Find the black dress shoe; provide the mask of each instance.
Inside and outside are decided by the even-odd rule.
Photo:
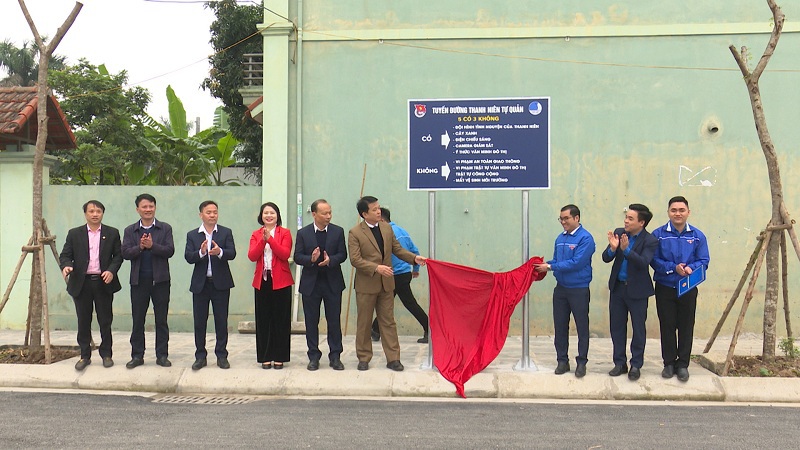
[[[584,364],[578,364],[575,371],[575,375],[577,378],[581,378],[585,376],[586,374],[586,365]]]
[[[205,358],[196,359],[196,360],[191,367],[193,371],[199,370],[204,367],[207,366],[207,361]]]
[[[274,365],[273,364],[275,370],[282,370],[284,366],[285,365],[281,362],[275,362]]]
[[[418,343],[426,344],[430,342],[429,341],[428,335],[427,332],[424,336],[417,340],[417,344]]]
[[[217,364],[219,368],[224,369],[229,369],[230,367],[229,361],[228,361],[226,357],[219,357],[221,358],[217,358]]]
[[[361,371],[365,371],[369,369],[369,363],[365,361],[361,361],[358,363],[357,370]]]
[[[616,365],[608,374],[613,377],[619,376],[628,372],[628,369],[626,365]]]
[[[158,365],[164,367],[171,367],[172,363],[170,361],[166,356],[162,356],[162,357],[157,358],[156,363]]]
[[[386,367],[392,370],[397,372],[402,371],[404,370],[404,366],[402,364],[399,360],[395,360],[389,362]]]
[[[86,366],[87,366],[91,364],[91,360],[90,358],[86,358],[84,359],[80,359],[75,365],[75,369],[79,371],[85,370]]]
[[[565,362],[559,362],[554,372],[556,375],[560,375],[570,371],[570,368],[569,363]]]
[[[338,358],[330,361],[330,367],[338,371],[344,370],[345,368],[342,362]]]
[[[635,367],[631,367],[629,373],[628,371],[628,376],[629,380],[634,381],[638,380],[640,377],[640,369]]]
[[[372,331],[371,332],[371,338],[373,342],[376,342],[380,340],[380,335],[378,332]]]
[[[675,374],[674,367],[673,365],[668,365],[666,366],[665,366],[661,373],[662,378],[668,379],[672,378]]]
[[[105,368],[109,368],[113,366],[114,364],[113,359],[110,357],[103,357],[102,360],[104,369]]]
[[[315,371],[319,369],[319,360],[310,360],[310,361],[307,366],[307,370],[311,371]]]
[[[127,363],[126,364],[126,368],[131,369],[140,366],[144,364],[144,362],[142,358],[134,357]]]
[[[687,368],[680,367],[682,368],[676,368],[676,372],[678,380],[684,382],[688,381],[689,377],[689,373]]]

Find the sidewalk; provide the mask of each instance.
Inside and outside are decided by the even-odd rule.
[[[48,365],[0,365],[0,387],[105,390],[187,394],[368,397],[456,397],[455,388],[435,371],[420,368],[427,359],[428,345],[416,343],[417,336],[400,336],[401,358],[406,371],[394,372],[385,367],[386,362],[379,343],[374,343],[374,356],[368,371],[358,372],[353,335],[344,337],[345,352],[341,355],[346,371],[335,371],[328,367],[325,355],[317,372],[306,371],[305,336],[292,336],[292,359],[283,370],[263,370],[255,359],[254,336],[231,332],[228,346],[231,369],[218,369],[213,353],[213,332],[209,333],[207,347],[210,351],[209,366],[194,372],[190,367],[194,360],[194,346],[192,333],[172,333],[170,337],[170,368],[157,367],[153,353],[154,333],[147,333],[145,365],[129,370],[124,365],[130,358],[129,333],[114,332],[114,367],[105,369],[95,351],[91,365],[80,373],[73,368],[77,358]],[[521,337],[512,335],[497,360],[467,383],[465,391],[468,398],[493,398],[706,401],[749,402],[800,402],[800,379],[720,377],[694,363],[690,366],[691,379],[685,383],[661,378],[660,348],[658,339],[648,339],[641,378],[636,382],[629,381],[626,376],[612,378],[606,374],[612,367],[610,338],[591,338],[587,375],[579,380],[571,372],[560,376],[554,375],[555,355],[551,336],[532,337],[530,341],[531,359],[538,371],[517,371],[513,368],[521,358]],[[737,354],[761,354],[760,336],[742,336],[737,345]],[[723,362],[731,338],[724,337],[717,340],[711,352],[705,356],[713,362]],[[23,331],[0,330],[0,345],[18,345],[24,343]],[[52,345],[75,345],[75,331],[56,331],[51,333]],[[707,341],[695,340],[693,353],[700,354]],[[572,358],[577,345],[573,336],[570,347]],[[327,344],[322,336],[321,350],[326,354]]]

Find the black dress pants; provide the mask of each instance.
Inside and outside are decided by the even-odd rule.
[[[102,340],[99,349],[100,357],[112,357],[112,341],[111,326],[113,319],[113,311],[112,306],[113,294],[106,290],[105,284],[99,275],[87,275],[79,295],[73,298],[75,305],[78,325],[77,340],[80,350],[82,359],[91,359],[91,347],[92,333],[91,329],[93,309],[96,313]]]
[[[291,327],[291,301],[292,287],[288,286],[277,290],[272,289],[272,277],[268,276],[268,280],[262,280],[261,289],[255,290],[255,316],[257,361],[261,363],[268,362],[290,362]]]
[[[145,353],[145,321],[152,298],[155,323],[155,354],[157,358],[168,357],[169,328],[167,321],[170,297],[170,280],[154,284],[152,277],[139,277],[139,284],[131,286],[131,298],[132,328],[130,340],[132,358],[143,358]]]
[[[558,362],[568,363],[569,329],[570,313],[574,319],[578,337],[578,354],[575,359],[577,364],[585,364],[588,360],[589,336],[589,313],[590,293],[589,288],[568,288],[558,285],[553,290],[554,343]]]
[[[227,348],[228,334],[227,324],[229,305],[230,289],[217,290],[214,286],[212,280],[208,278],[201,293],[193,295],[194,336],[196,348],[195,359],[207,359],[206,340],[206,331],[210,304],[213,309],[216,339],[215,354],[218,358],[227,358],[228,354]]]
[[[324,304],[327,327],[327,336],[330,360],[339,359],[343,350],[340,318],[342,292],[332,292],[327,282],[322,282],[318,280],[311,295],[302,295],[304,315],[306,327],[306,338],[308,349],[307,354],[310,360],[319,360],[322,354],[319,348],[319,335],[320,307]]]
[[[695,322],[696,304],[698,292],[697,288],[692,289],[682,296],[678,297],[676,288],[671,287],[656,283],[655,288],[656,304],[660,327],[661,345],[663,362],[665,366],[672,365],[676,368],[688,368],[689,364],[693,340],[693,331]]]

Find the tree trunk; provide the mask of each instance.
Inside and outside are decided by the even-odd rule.
[[[779,40],[785,20],[785,16],[775,0],[766,0],[773,15],[773,29],[767,46],[753,71],[747,67],[747,47],[742,47],[741,55],[733,44],[729,47],[744,77],[750,99],[755,124],[762,150],[766,160],[771,196],[772,211],[770,224],[774,226],[783,224],[781,209],[783,202],[782,184],[779,166],[773,143],[768,129],[760,94],[759,79],[774,52]],[[762,358],[769,359],[775,356],[776,331],[775,324],[776,320],[780,274],[779,262],[780,242],[780,233],[773,233],[768,245],[766,257],[767,277],[764,309]]]
[[[46,45],[41,37],[23,0],[18,0],[24,16],[29,25],[39,50],[39,65],[37,99],[37,120],[38,130],[33,168],[33,202],[32,223],[33,245],[40,245],[44,249],[39,240],[39,235],[44,236],[42,225],[43,163],[47,139],[48,125],[47,102],[48,95],[47,80],[49,60],[55,49],[76,18],[83,5],[77,2],[69,15],[57,32],[50,43]],[[44,250],[37,252],[33,252],[32,264],[32,282],[30,297],[30,346],[41,346],[42,322],[42,277],[39,258],[44,258]]]

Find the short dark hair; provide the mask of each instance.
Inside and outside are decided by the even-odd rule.
[[[572,204],[568,204],[561,208],[560,212],[569,211],[571,217],[581,216],[580,215],[580,211],[578,207],[576,205]]]
[[[644,227],[646,228],[653,216],[652,212],[650,211],[648,207],[642,204],[635,204],[629,204],[628,208],[629,210],[636,211],[638,220],[644,221]]]
[[[100,201],[96,200],[88,200],[83,206],[83,212],[86,213],[89,205],[91,204],[102,210],[102,212],[105,212],[105,208],[103,204]]]
[[[386,222],[391,222],[390,215],[390,211],[388,208],[382,207],[380,209],[382,218],[385,218]]]
[[[686,204],[687,208],[689,208],[689,203],[688,201],[685,197],[681,196],[674,196],[669,200],[668,205],[668,209],[673,203],[677,202],[681,202]]]
[[[155,206],[156,202],[156,201],[155,197],[151,195],[146,193],[141,193],[143,194],[138,195],[135,200],[135,204],[137,208],[142,200],[146,200],[152,202]]]
[[[318,208],[318,205],[322,203],[327,204],[329,203],[324,199],[320,198],[311,203],[310,208],[311,212],[316,212]]]
[[[282,222],[280,210],[276,204],[272,202],[267,202],[262,204],[260,208],[257,220],[259,224],[264,225],[263,219],[262,217],[264,208],[268,206],[272,208],[276,211],[277,215],[277,220],[276,222],[277,226],[281,226]]]
[[[358,200],[356,207],[359,216],[363,218],[363,213],[369,212],[369,205],[373,203],[378,202],[377,198],[373,196],[365,196]]]
[[[215,201],[211,200],[206,200],[201,203],[199,207],[199,211],[202,212],[204,208],[208,206],[209,205],[213,205],[217,207],[218,209],[218,205]]]

